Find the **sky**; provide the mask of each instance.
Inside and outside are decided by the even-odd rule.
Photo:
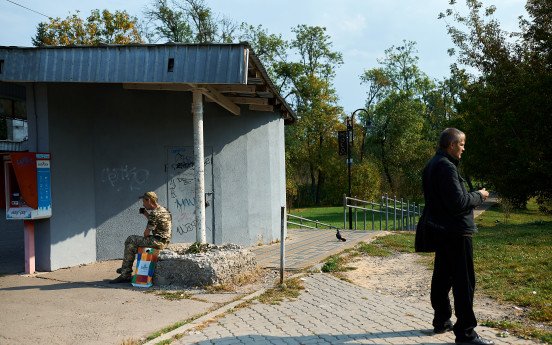
[[[455,59],[448,56],[447,49],[454,47],[446,31],[446,23],[436,18],[449,7],[448,0],[267,0],[204,0],[215,14],[223,15],[239,23],[244,22],[255,26],[262,24],[270,33],[281,34],[286,39],[293,38],[291,29],[301,24],[326,27],[333,44],[333,49],[343,54],[344,63],[337,71],[334,85],[346,114],[364,106],[367,87],[360,84],[360,76],[364,70],[377,67],[387,48],[401,45],[404,40],[417,42],[420,69],[433,79],[441,80],[449,75],[449,66]],[[80,11],[83,17],[88,15],[92,9],[125,10],[132,15],[142,17],[145,9],[151,5],[151,0],[0,0],[0,46],[32,46],[32,40],[38,23],[48,19],[42,15],[65,18],[76,10]],[[497,9],[495,16],[502,24],[503,29],[513,31],[518,27],[518,17],[525,14],[525,0],[482,0],[485,5],[495,5]],[[17,6],[13,2],[29,8],[41,14]]]

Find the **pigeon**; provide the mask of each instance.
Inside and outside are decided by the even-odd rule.
[[[347,240],[343,237],[342,237],[340,232],[339,229],[337,229],[336,236],[337,239],[344,242]]]

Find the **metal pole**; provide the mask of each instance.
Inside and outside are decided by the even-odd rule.
[[[401,198],[401,230],[404,230],[404,205],[403,198]]]
[[[388,195],[386,192],[385,196],[386,200],[386,230],[389,230],[388,226],[389,214],[389,204]]]
[[[372,222],[372,230],[375,230],[374,222],[375,222],[374,208],[374,204],[372,201],[371,206]]]
[[[346,229],[347,217],[347,197],[344,193],[343,198],[344,215],[344,227],[342,228]]]
[[[397,209],[396,211],[397,204],[396,195],[394,195],[394,200],[393,198],[394,202],[394,229],[396,232],[397,228]]]
[[[281,227],[280,248],[280,284],[283,284],[284,280],[285,257],[285,208],[283,205],[281,208]]]
[[[416,225],[416,210],[417,208],[415,203],[414,205],[413,221],[413,229],[415,229]]]
[[[381,232],[382,228],[382,219],[383,203],[383,194],[381,197],[380,203],[379,207],[380,205],[379,220],[379,225],[380,223],[379,229]]]
[[[352,115],[351,118],[347,118],[347,156],[348,178],[348,197],[350,198],[352,197],[351,188],[351,172],[352,160],[351,156],[352,150]],[[353,209],[349,208],[349,229],[352,229],[352,210]]]
[[[359,210],[355,207],[354,212],[355,217],[354,226],[355,231],[357,228],[357,210]],[[355,206],[357,206],[358,206],[358,202],[356,200],[355,202]]]
[[[416,205],[414,201],[413,206],[412,220],[411,225],[413,230],[416,223]]]
[[[406,223],[407,230],[410,230],[410,204],[408,199],[407,202],[407,215],[406,219],[407,225]]]
[[[192,105],[193,121],[194,163],[195,185],[195,209],[196,231],[196,241],[200,243],[206,243],[205,208],[205,191],[204,168],[204,151],[203,128],[203,103],[202,94],[197,91],[193,91],[193,101]]]
[[[34,238],[35,238],[34,234],[35,232],[34,221],[24,220],[24,243],[25,265],[25,274],[31,274],[35,273],[35,242]]]
[[[364,225],[363,227],[365,231],[366,229],[366,206],[365,204],[363,209],[364,217]]]

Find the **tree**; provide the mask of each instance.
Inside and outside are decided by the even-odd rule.
[[[332,44],[330,38],[325,32],[325,28],[300,25],[292,29],[296,36],[289,45],[297,57],[297,61],[283,61],[275,66],[275,71],[283,82],[282,90],[294,106],[299,120],[295,126],[286,128],[286,138],[291,159],[289,163],[296,166],[291,170],[308,175],[310,187],[308,192],[311,201],[318,205],[322,202],[327,170],[327,164],[331,155],[337,155],[335,136],[339,123],[338,119],[343,110],[338,105],[336,92],[331,86],[331,82],[335,74],[335,67],[343,63],[341,53],[332,50]]]
[[[551,46],[552,28],[551,21],[552,5],[549,1],[529,0],[526,6],[530,19],[521,19],[519,33],[505,33],[493,17],[495,7],[483,8],[481,1],[467,0],[469,14],[463,15],[452,9],[440,17],[453,17],[459,26],[448,25],[449,32],[458,50],[458,61],[476,69],[478,74],[472,76],[459,105],[462,118],[457,122],[468,134],[468,153],[465,157],[465,168],[470,174],[490,184],[500,195],[519,207],[524,207],[528,198],[536,196],[543,200],[552,200],[552,145],[548,136],[552,128],[550,117],[552,110],[552,95]]]
[[[160,38],[164,38],[171,42],[189,42],[193,41],[193,35],[192,30],[187,20],[185,13],[176,9],[171,8],[168,4],[166,0],[159,0],[153,4],[153,8],[146,11],[146,16],[156,24],[153,30],[153,34],[158,36]]]
[[[59,18],[52,18],[47,22],[42,22],[38,24],[36,36],[32,39],[33,45],[38,46],[96,45],[103,44],[119,44],[142,43],[142,39],[137,24],[137,18],[131,16],[125,11],[116,11],[112,13],[107,10],[101,11],[97,9],[91,11],[91,13],[84,21],[79,15],[79,11],[71,15],[64,19]]]
[[[154,0],[151,8],[146,11],[146,16],[154,26],[153,31],[153,40],[166,39],[171,42],[186,43],[231,43],[239,26],[233,21],[223,16],[215,15],[209,6],[202,0],[158,0]]]
[[[365,107],[367,111],[360,114],[361,123],[363,128],[362,147],[362,156],[367,153],[376,158],[387,186],[392,193],[408,197],[420,197],[420,173],[426,160],[431,154],[431,139],[424,136],[424,128],[428,120],[428,100],[435,89],[434,85],[424,73],[419,70],[414,42],[403,41],[403,45],[397,47],[393,46],[385,51],[385,57],[378,61],[382,67],[373,68],[365,71],[361,78],[362,83],[368,85],[369,89]]]
[[[258,58],[262,61],[264,66],[272,81],[274,81],[276,87],[280,90],[284,87],[284,83],[281,79],[282,76],[277,73],[276,70],[280,70],[280,66],[288,62],[287,52],[289,48],[289,43],[283,39],[280,34],[270,34],[262,25],[254,26],[246,23],[242,23],[239,29],[239,33],[238,37],[240,41],[244,41],[249,43]]]

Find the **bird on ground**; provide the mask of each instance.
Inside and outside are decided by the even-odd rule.
[[[340,229],[337,229],[336,236],[337,239],[344,242],[347,240],[343,237],[342,236],[339,230]]]

